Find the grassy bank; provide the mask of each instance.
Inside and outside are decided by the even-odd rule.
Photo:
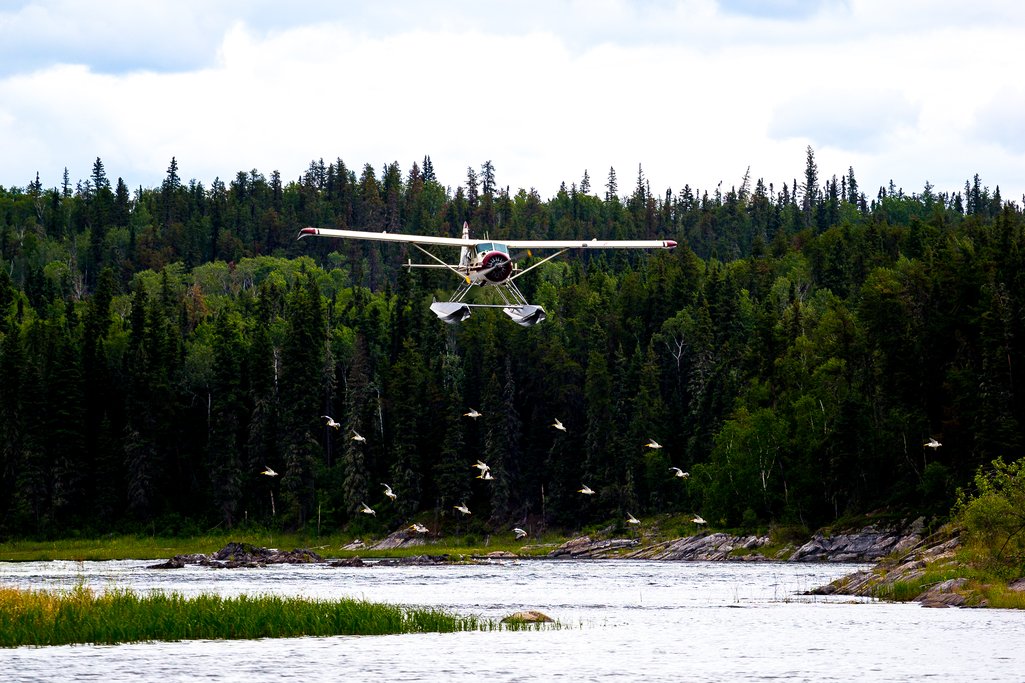
[[[384,550],[344,550],[343,546],[352,542],[352,535],[341,535],[313,537],[307,535],[256,531],[175,538],[123,535],[91,539],[67,539],[52,541],[19,540],[0,543],[0,561],[50,561],[55,560],[94,561],[127,559],[148,560],[166,559],[179,554],[208,554],[223,548],[228,542],[243,541],[258,546],[285,550],[307,548],[326,558],[363,557],[398,557],[423,554],[440,555],[481,555],[496,551],[511,551],[523,556],[542,555],[567,538],[552,534],[540,539],[517,541],[510,534],[494,535],[490,537],[474,535],[446,537],[441,539],[429,538],[427,544]],[[378,540],[366,537],[367,546]]]
[[[536,628],[533,624],[504,624],[474,616],[459,616],[428,608],[408,608],[349,599],[325,601],[297,597],[257,596],[223,597],[210,594],[187,598],[175,593],[138,594],[127,590],[112,590],[99,593],[83,586],[66,592],[27,591],[0,588],[0,647],[56,645],[82,643],[110,644],[143,641],[172,641],[194,639],[245,639],[306,636],[370,635]]]

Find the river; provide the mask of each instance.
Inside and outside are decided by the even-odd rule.
[[[559,560],[501,560],[477,565],[339,568],[303,565],[228,570],[197,567],[153,571],[142,561],[0,563],[0,585],[40,589],[69,589],[82,582],[98,590],[111,587],[184,593],[273,594],[328,598],[353,597],[398,604],[436,606],[452,612],[499,618],[521,609],[539,609],[566,625],[562,630],[156,643],[101,646],[84,645],[0,650],[0,677],[6,681],[243,681],[253,683],[264,681],[552,681],[1020,681],[1025,679],[1025,612],[989,609],[932,609],[860,599],[802,596],[803,592],[864,566],[830,564]]]

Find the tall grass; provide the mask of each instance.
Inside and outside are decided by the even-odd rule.
[[[98,593],[86,587],[80,586],[69,591],[53,592],[0,588],[0,647],[35,646],[83,643],[109,644],[142,641],[170,641],[194,639],[246,639],[307,636],[361,635],[498,630],[507,626],[476,616],[460,616],[429,608],[410,608],[351,599],[325,600],[267,595],[227,597],[207,594],[188,598],[176,593],[158,592],[143,594],[117,589]]]

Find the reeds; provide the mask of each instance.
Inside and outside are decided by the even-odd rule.
[[[186,598],[182,594],[158,592],[143,594],[117,589],[97,593],[88,587],[80,586],[68,591],[54,592],[0,588],[0,647],[35,646],[83,643],[109,644],[142,641],[172,641],[194,639],[247,639],[308,636],[361,635],[498,630],[508,627],[494,621],[475,616],[460,616],[429,608],[410,608],[351,599],[325,600],[267,595],[227,597],[212,594]]]

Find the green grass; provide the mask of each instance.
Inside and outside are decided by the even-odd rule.
[[[153,536],[120,535],[91,539],[66,539],[54,541],[38,541],[22,540],[0,543],[0,561],[47,561],[58,560],[93,561],[131,559],[146,560],[166,559],[179,554],[213,553],[229,543],[243,541],[256,546],[289,550],[297,548],[311,549],[327,559],[357,556],[364,557],[405,557],[425,554],[458,556],[484,555],[496,551],[510,551],[522,556],[541,556],[566,539],[555,534],[547,534],[540,540],[533,537],[517,541],[511,532],[495,533],[485,539],[477,535],[461,536],[447,536],[441,539],[428,538],[427,544],[379,551],[365,549],[348,551],[340,549],[354,539],[351,535],[315,536],[259,530],[221,533],[177,538]],[[368,546],[381,539],[363,537]]]
[[[954,567],[943,567],[928,570],[919,577],[909,580],[901,580],[888,584],[882,584],[878,586],[875,597],[886,600],[902,602],[911,601],[930,588],[945,581],[965,576],[964,568]]]
[[[534,624],[504,624],[476,616],[460,616],[429,608],[409,608],[350,599],[326,600],[265,595],[229,597],[202,595],[188,598],[176,593],[158,592],[143,594],[117,589],[98,593],[80,585],[73,590],[61,592],[34,591],[0,588],[0,647],[37,646],[84,643],[107,644],[143,641],[172,641],[194,639],[247,639],[310,636],[402,634],[407,633],[538,629]]]
[[[981,587],[980,592],[987,602],[989,607],[1011,609],[1025,609],[1025,592],[1008,590],[1005,584],[990,584]]]
[[[53,541],[16,540],[0,544],[0,561],[103,560],[136,559],[144,560],[168,558],[178,554],[210,553],[220,549],[231,541],[238,541],[242,537],[256,545],[281,549],[308,548],[316,550],[319,546],[336,547],[350,539],[334,538],[312,538],[300,535],[260,531],[255,533],[227,533],[175,538],[154,536],[120,535],[89,539],[78,538]]]

